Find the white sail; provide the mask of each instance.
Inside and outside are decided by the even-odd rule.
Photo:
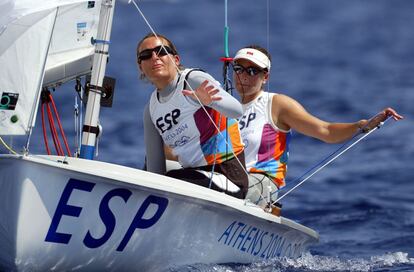
[[[70,63],[69,58],[76,59],[81,59],[90,54],[90,50],[86,53],[75,53],[69,57],[58,58],[67,48],[62,44],[66,42],[71,49],[82,50],[92,32],[87,32],[83,40],[77,32],[84,33],[85,27],[97,19],[93,16],[86,21],[84,17],[76,17],[73,11],[78,11],[81,5],[87,10],[91,1],[71,0],[48,0],[40,1],[18,0],[7,0],[0,3],[0,91],[1,98],[0,105],[0,135],[27,135],[34,123],[39,95],[43,82],[43,78],[46,66],[50,72],[56,71],[57,67]],[[55,23],[59,30],[61,24],[65,23],[67,17],[79,23],[67,28],[73,31],[73,36],[79,35],[77,41],[80,46],[74,46],[73,42],[69,46],[70,34],[54,31]],[[54,41],[50,52],[53,56],[51,61],[46,64],[47,55],[49,51],[50,40]],[[101,8],[95,2],[95,10]],[[51,80],[58,80],[55,76],[50,76]],[[67,76],[68,72],[62,75]]]
[[[0,108],[0,135],[24,135],[30,128],[34,114],[37,100],[37,94],[40,87],[49,43],[53,27],[56,11],[50,10],[46,10],[33,13],[22,17],[14,21],[4,29],[0,37],[0,93],[1,97]]]
[[[45,75],[43,83],[44,86],[65,82],[72,79],[77,76],[87,74],[91,72],[95,47],[91,42],[91,38],[96,38],[99,20],[99,16],[101,5],[101,1],[92,1],[88,4],[82,3],[75,5],[66,6],[59,9],[56,21],[45,70]]]

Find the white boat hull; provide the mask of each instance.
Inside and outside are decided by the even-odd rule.
[[[312,230],[287,219],[266,213],[256,206],[212,190],[181,181],[139,170],[101,162],[70,158],[63,162],[64,158],[49,156],[28,156],[22,157],[6,155],[0,157],[0,270],[46,271],[53,270],[160,271],[167,268],[196,263],[246,263],[279,256],[298,257],[310,244],[318,242],[318,234]]]

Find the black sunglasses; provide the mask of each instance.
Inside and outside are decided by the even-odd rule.
[[[237,64],[233,66],[233,69],[236,74],[241,75],[245,70],[247,74],[251,76],[254,76],[262,72],[267,71],[264,69],[262,69],[251,66],[246,68],[240,65]]]
[[[146,49],[138,53],[138,63],[140,63],[144,60],[147,60],[151,58],[152,57],[152,53],[155,52],[157,56],[162,56],[160,57],[170,54],[176,55],[176,52],[168,46],[165,45],[161,46],[162,45],[150,49]]]

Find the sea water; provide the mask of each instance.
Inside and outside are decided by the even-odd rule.
[[[297,100],[311,113],[325,121],[352,122],[371,116],[390,105],[406,117],[399,123],[390,121],[307,182],[283,200],[283,215],[316,230],[320,235],[320,242],[298,259],[276,259],[246,265],[238,264],[225,265],[213,264],[172,268],[171,271],[250,271],[414,271],[414,29],[414,0],[346,0],[291,0],[287,1],[247,0],[228,1],[229,50],[231,55],[244,46],[256,43],[268,48],[272,56],[271,77],[267,88],[274,92],[286,94]],[[133,6],[123,1],[117,1],[107,74],[117,78],[113,109],[101,109],[101,123],[104,129],[99,145],[99,160],[141,168],[145,154],[143,142],[142,113],[153,87],[139,80],[136,62],[136,43],[150,30]],[[224,55],[223,35],[224,23],[224,1],[204,1],[186,0],[152,1],[136,1],[153,28],[173,40],[177,47],[185,66],[202,68],[221,81],[222,64],[218,59]],[[339,146],[329,145],[294,132],[291,144],[287,184],[316,164]],[[63,103],[73,98],[73,86],[69,84],[56,97],[60,112],[68,113],[74,110],[72,105]],[[38,124],[37,134],[33,136],[31,151],[45,152]],[[70,132],[74,121],[70,114],[62,120]]]

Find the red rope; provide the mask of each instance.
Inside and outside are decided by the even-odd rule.
[[[45,120],[44,111],[44,107],[47,105],[43,102],[41,106],[41,116],[42,124],[43,136],[46,149],[48,155],[51,155],[50,149],[49,149],[47,137],[46,133]]]
[[[55,125],[55,121],[53,116],[53,111],[54,112],[56,120],[59,126],[60,133],[63,139],[65,147],[69,157],[71,156],[71,154],[67,139],[63,129],[57,109],[52,96],[47,90],[46,96],[48,93],[48,95],[45,99],[45,96],[42,96],[41,112],[43,136],[46,150],[48,155],[51,155],[51,153],[48,142],[46,129],[45,118],[45,107],[46,107],[49,126],[50,131],[56,151],[58,156],[65,156],[65,153],[60,142],[58,132]],[[52,104],[53,110],[51,108],[50,104]]]
[[[52,134],[52,138],[58,155],[61,156],[63,156],[64,155],[63,150],[60,143],[56,129],[54,122],[54,121],[49,103],[47,103],[47,110],[49,122],[50,129]]]
[[[52,96],[50,93],[49,96],[56,118],[57,121],[59,126],[60,132],[62,136],[66,149],[67,152],[69,157],[71,157],[71,153],[69,147],[66,136],[65,135],[63,128],[61,124],[58,112]],[[62,149],[62,153],[64,153],[63,151]]]

